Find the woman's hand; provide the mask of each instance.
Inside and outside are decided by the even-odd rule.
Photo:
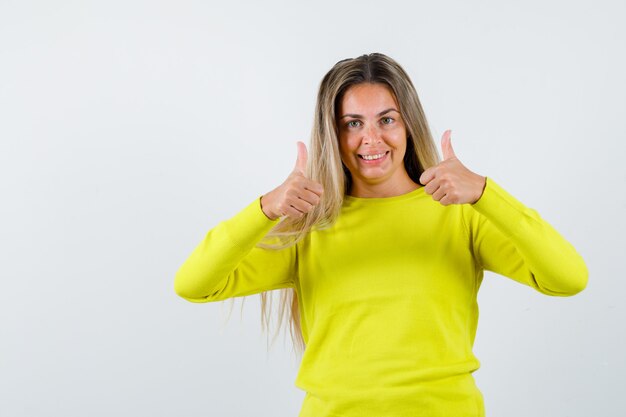
[[[285,216],[299,218],[313,209],[313,207],[319,204],[323,189],[322,185],[305,177],[307,161],[307,151],[306,146],[303,142],[297,141],[298,155],[295,168],[284,182],[278,187],[261,197],[261,207],[266,216],[272,220]]]
[[[443,133],[441,143],[444,160],[436,166],[426,169],[421,175],[419,180],[425,187],[425,192],[432,195],[433,199],[445,206],[452,204],[461,204],[468,203],[473,204],[480,199],[484,190],[486,183],[486,177],[476,174],[465,167],[457,158],[453,150],[450,137],[452,131],[448,130]]]

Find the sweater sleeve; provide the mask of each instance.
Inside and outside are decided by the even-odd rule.
[[[487,177],[485,188],[480,198],[475,203],[464,205],[469,217],[469,231],[474,257],[483,269],[497,273],[529,286],[544,294],[554,296],[569,296],[577,294],[586,287],[588,280],[588,272],[585,262],[575,248],[532,208],[527,207],[507,192],[492,179]]]
[[[296,257],[296,244],[284,249],[277,250],[260,248],[255,246],[279,220],[270,220],[262,211],[259,197],[230,219],[221,222],[209,231],[176,273],[174,284],[175,292],[184,299],[196,303],[219,301],[234,297],[244,296],[280,288],[293,287]]]

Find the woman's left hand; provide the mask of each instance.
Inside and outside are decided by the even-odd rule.
[[[426,169],[419,178],[420,183],[425,184],[425,192],[432,195],[433,199],[445,206],[452,204],[463,204],[468,203],[472,204],[479,200],[484,190],[486,183],[486,177],[476,174],[464,166],[456,156],[451,145],[451,130],[446,130],[442,137],[441,143],[443,154],[443,161],[437,165]]]

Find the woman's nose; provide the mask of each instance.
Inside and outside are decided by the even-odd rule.
[[[364,136],[363,140],[365,144],[370,144],[382,142],[381,141],[380,133],[377,127],[373,125],[371,125],[364,129]]]

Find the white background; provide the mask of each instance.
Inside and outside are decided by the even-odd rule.
[[[297,139],[308,144],[316,92],[322,77],[338,60],[371,52],[383,52],[400,62],[414,81],[438,144],[445,129],[452,129],[452,143],[459,159],[473,171],[490,177],[553,225],[584,257],[590,272],[588,288],[572,298],[548,297],[502,276],[487,273],[479,295],[480,321],[474,351],[483,366],[473,375],[484,396],[488,417],[626,415],[622,392],[626,386],[624,304],[625,209],[626,67],[624,58],[626,5],[623,1],[336,1],[299,4],[295,2],[119,1],[0,1],[0,283],[0,415],[5,416],[297,416],[304,393],[293,385],[298,365],[284,332],[269,352],[260,325],[259,295],[237,299],[230,320],[226,321],[229,303],[190,304],[173,291],[174,274],[208,230],[282,182],[295,165]]]

